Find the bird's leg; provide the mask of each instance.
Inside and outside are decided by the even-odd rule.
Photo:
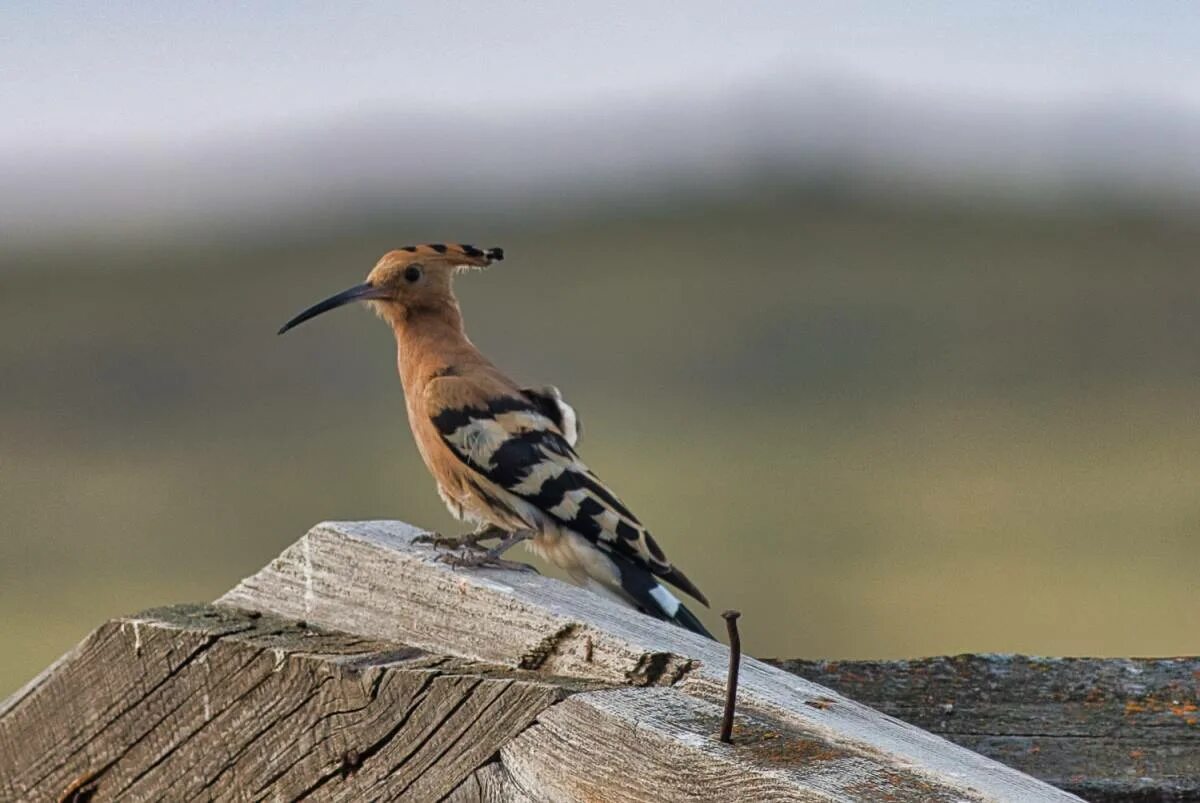
[[[414,543],[428,543],[438,548],[449,549],[465,548],[478,549],[484,549],[478,542],[495,538],[504,538],[508,533],[501,528],[489,524],[482,525],[472,532],[456,536],[449,536],[433,532],[420,535],[414,539]]]
[[[502,568],[521,571],[531,570],[537,572],[536,568],[524,563],[506,560],[501,557],[505,551],[515,545],[532,537],[533,533],[527,530],[521,530],[509,533],[504,533],[501,542],[489,550],[462,555],[451,553],[440,555],[437,559],[454,567],[485,567]]]

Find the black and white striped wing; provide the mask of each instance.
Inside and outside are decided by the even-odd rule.
[[[673,567],[648,531],[622,502],[584,465],[556,423],[537,403],[524,394],[520,397],[504,396],[467,406],[443,408],[431,417],[440,436],[460,460],[495,484],[543,511],[561,526],[579,534],[606,551],[636,562],[658,577],[664,579],[707,605],[704,595],[682,572]]]
[[[576,447],[582,433],[582,423],[575,409],[565,401],[558,387],[547,385],[536,388],[524,388],[520,391],[546,416],[553,422],[571,447]]]

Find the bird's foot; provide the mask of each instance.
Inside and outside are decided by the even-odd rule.
[[[436,559],[454,568],[497,568],[518,571],[531,571],[537,573],[537,569],[529,564],[502,558],[499,551],[495,549],[483,550],[479,548],[476,552],[466,553],[447,552],[439,555]]]
[[[482,550],[486,548],[480,545],[481,541],[497,538],[502,538],[508,534],[496,527],[487,527],[468,533],[455,536],[450,536],[435,532],[429,532],[418,536],[414,539],[414,543],[427,543],[438,549],[451,550],[462,548],[478,550]]]
[[[456,568],[478,567],[501,568],[518,571],[532,571],[537,573],[537,569],[529,564],[503,559],[502,554],[514,545],[531,537],[529,532],[502,533],[502,541],[491,549],[485,549],[475,544],[471,547],[478,551],[468,554],[461,554],[450,552],[439,555],[437,559]]]

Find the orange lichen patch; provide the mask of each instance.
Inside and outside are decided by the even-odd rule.
[[[1200,709],[1195,702],[1174,700],[1167,702],[1151,697],[1147,697],[1137,700],[1126,700],[1124,708],[1125,716],[1143,713],[1169,713],[1175,716],[1185,718],[1185,721],[1198,719],[1194,716]]]
[[[818,766],[829,762],[874,760],[859,752],[793,729],[786,724],[756,717],[745,717],[735,723],[732,736],[732,748],[752,758],[755,763],[781,769],[808,770],[837,773],[837,769]],[[890,801],[897,803],[946,803],[962,799],[956,792],[914,776],[879,765],[858,784],[852,784],[844,790],[853,799]]]
[[[751,753],[760,760],[776,765],[802,766],[817,762],[854,758],[856,754],[820,740],[769,728],[753,723],[742,722],[734,725],[732,740],[734,747]]]
[[[1154,710],[1153,701],[1145,701],[1127,700],[1124,709],[1125,716],[1141,713],[1149,712]]]

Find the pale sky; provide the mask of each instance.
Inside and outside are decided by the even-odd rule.
[[[1036,104],[1112,98],[1200,108],[1200,4],[1185,0],[1149,2],[1018,0],[771,2],[741,3],[700,0],[611,2],[127,2],[86,3],[37,1],[0,4],[0,154],[8,157],[179,143],[380,113],[470,108],[484,115],[518,115],[531,110],[586,108],[680,93],[700,96],[815,76],[872,80],[882,86],[955,99]]]

